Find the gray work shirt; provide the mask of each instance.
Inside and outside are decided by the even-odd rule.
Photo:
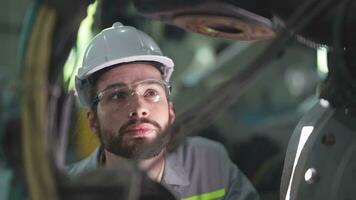
[[[186,139],[178,148],[171,152],[167,152],[165,158],[165,167],[162,179],[162,184],[172,191],[177,196],[183,200],[210,200],[214,199],[235,200],[258,200],[259,197],[252,185],[246,177],[230,159],[224,147],[219,143],[200,137],[191,137]],[[89,157],[69,166],[68,171],[69,175],[76,175],[96,169],[99,165],[98,162],[99,152],[97,148]]]

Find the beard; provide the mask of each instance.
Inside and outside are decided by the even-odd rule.
[[[166,147],[170,139],[165,131],[167,126],[162,128],[158,123],[152,120],[145,118],[140,119],[134,119],[130,120],[125,124],[116,132],[110,131],[105,129],[100,126],[99,120],[97,120],[99,127],[99,138],[104,149],[118,156],[129,159],[148,159],[156,156],[162,152]],[[128,126],[138,123],[148,123],[152,125],[156,128],[156,138],[154,139],[125,137],[127,133],[125,130]],[[169,122],[171,121],[169,118]]]

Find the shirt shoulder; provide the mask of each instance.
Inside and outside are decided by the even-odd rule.
[[[77,162],[70,164],[66,167],[66,172],[67,170],[68,175],[72,176],[76,176],[86,172],[92,171],[98,168],[98,162],[99,152],[99,148],[96,148],[89,156]]]
[[[225,147],[220,143],[209,139],[197,136],[194,137],[189,137],[184,140],[181,144],[173,153],[176,154],[183,163],[188,164],[187,162],[200,160],[198,161],[202,162],[219,161],[217,160],[229,162],[230,160],[228,156],[228,154]]]
[[[181,185],[187,186],[188,190],[194,193],[197,191],[196,187],[200,187],[203,185],[205,189],[216,188],[226,185],[229,181],[229,168],[233,165],[223,145],[217,142],[201,137],[187,137],[174,151],[168,152],[166,159],[169,170],[166,177],[169,181],[170,184],[181,183]],[[171,171],[177,172],[175,176],[179,181],[173,179]],[[169,168],[175,169],[173,171]]]
[[[180,185],[174,190],[178,191],[182,198],[193,197],[201,197],[205,195],[215,194],[219,194],[219,199],[231,200],[235,199],[248,200],[259,200],[258,195],[250,182],[234,163],[232,162],[226,149],[221,143],[205,138],[204,137],[187,137],[175,150],[166,155],[167,157],[169,172],[167,168],[166,179],[170,185]]]
[[[214,148],[212,149],[224,148],[222,144],[216,141],[214,141],[210,139],[199,136],[194,136],[192,137],[187,137],[185,141],[181,144],[184,146],[184,145],[189,146],[194,146],[198,145],[200,149],[201,148]]]

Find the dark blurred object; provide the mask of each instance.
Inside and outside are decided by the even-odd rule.
[[[9,119],[6,126],[4,131],[3,140],[0,140],[0,151],[4,149],[5,160],[0,160],[0,171],[2,166],[1,167],[2,162],[5,162],[5,166],[13,170],[13,176],[10,182],[11,182],[10,191],[8,191],[9,195],[9,199],[23,199],[26,195],[27,191],[25,189],[25,179],[23,171],[24,166],[23,165],[22,154],[21,154],[23,150],[21,145],[21,125],[18,120],[14,119]],[[0,178],[5,178],[3,177],[0,176]],[[5,186],[1,186],[5,188]]]
[[[325,81],[321,84],[319,88],[320,92],[319,97],[325,99],[330,103],[333,108],[337,108],[343,110],[350,115],[356,116],[356,82],[355,84],[356,76],[356,67],[355,50],[347,50],[342,54],[333,52],[329,52],[328,56],[328,60],[329,66],[328,65],[329,72],[327,77]]]
[[[135,10],[131,0],[119,0],[121,1],[113,0],[101,0],[99,4],[96,15],[97,16],[96,21],[97,24],[94,25],[94,27],[99,29],[99,30],[110,27],[116,22],[120,22],[143,30],[148,27],[144,27],[151,21],[143,16],[137,14]],[[175,41],[180,41],[185,38],[186,32],[184,30],[175,26],[164,24],[163,34],[165,39],[171,39]]]
[[[61,0],[62,1],[52,0],[41,0],[38,2],[42,2],[51,7],[55,9],[58,16],[62,18],[62,17],[66,18],[69,16],[76,16],[81,14],[83,9],[85,10],[88,5],[94,3],[95,1],[96,0],[81,1]],[[76,21],[76,18],[74,18],[73,21]]]
[[[228,148],[228,142],[226,138],[222,135],[219,129],[215,124],[212,124],[197,133],[198,136],[201,136],[212,140],[217,141],[225,145],[226,148]]]
[[[121,22],[121,23],[136,27],[136,28],[141,29],[143,24],[142,22],[146,20],[144,17],[141,17],[136,14],[138,13],[133,12],[133,8],[132,4],[130,0],[101,0],[103,1],[99,1],[100,5],[98,10],[96,11],[99,12],[96,17],[99,17],[99,29],[107,28],[112,26],[115,22]]]
[[[322,12],[309,23],[298,35],[299,41],[312,47],[316,47],[322,45],[326,45],[330,47],[334,46],[335,38],[334,40],[335,34],[334,33],[335,29],[339,29],[340,33],[339,38],[342,38],[341,42],[341,46],[348,48],[355,47],[356,43],[356,39],[354,36],[356,33],[356,16],[353,11],[356,9],[356,1],[352,0],[344,1],[344,3],[340,3],[342,1],[334,0],[327,8],[322,10]],[[303,4],[307,0],[274,0],[272,8],[273,12],[278,20],[274,20],[281,26],[290,30],[291,33],[294,33],[294,27],[285,27],[285,23],[299,6]],[[314,7],[321,2],[315,1]],[[335,26],[335,23],[340,23],[340,27]],[[338,22],[338,18],[342,19]]]
[[[158,20],[164,21],[165,23],[172,24],[187,30],[215,37],[219,37],[236,40],[249,40],[268,39],[273,37],[272,24],[270,20],[271,16],[269,7],[266,1],[250,0],[229,1],[199,0],[194,1],[184,0],[133,0],[134,4],[138,11],[146,17]]]
[[[135,170],[127,170],[120,168],[120,170],[114,169],[104,169],[100,169],[83,174],[70,180],[62,180],[59,186],[59,193],[60,199],[69,200],[103,200],[101,199],[110,200],[118,199],[139,200],[176,200],[173,194],[160,184],[151,180],[144,174]]]
[[[182,29],[175,26],[169,25],[165,25],[163,33],[165,38],[173,40],[178,42],[183,40],[186,35],[186,31],[185,31]]]
[[[246,175],[252,182],[255,187],[261,195],[274,193],[275,199],[277,199],[278,195],[277,191],[279,190],[280,180],[283,168],[283,159],[284,155],[279,145],[275,142],[263,134],[258,134],[246,142],[237,143],[233,145],[232,152],[232,159]]]

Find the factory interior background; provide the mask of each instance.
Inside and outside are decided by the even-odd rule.
[[[293,42],[288,46],[268,65],[271,65],[243,95],[211,124],[201,131],[195,134],[222,142],[229,152],[231,158],[248,177],[259,192],[262,200],[277,199],[279,195],[280,182],[285,154],[289,139],[302,116],[318,101],[317,97],[318,85],[326,77],[324,49],[313,49],[297,42]],[[81,63],[81,58],[86,46],[95,33],[111,25],[113,19],[138,28],[149,34],[157,41],[165,55],[175,60],[175,71],[172,78],[172,99],[175,105],[175,111],[179,114],[198,104],[220,85],[248,66],[271,41],[237,41],[210,37],[191,32],[144,17],[137,12],[130,1],[121,1],[121,6],[107,7],[107,18],[103,17],[98,8],[105,5],[95,2],[89,6],[87,16],[81,23],[75,47],[66,59],[62,77],[67,92],[73,91],[73,79],[76,69]],[[21,93],[25,91],[41,90],[41,88],[24,82],[20,77],[23,73],[24,51],[23,41],[26,36],[26,25],[31,19],[31,8],[34,2],[27,0],[1,0],[0,13],[0,84],[1,90],[0,108],[1,119],[0,124],[2,132],[9,126],[9,122],[20,114]],[[69,131],[65,162],[69,163],[83,158],[91,152],[98,143],[96,136],[88,130],[85,118],[85,111],[78,105],[71,115],[72,123]],[[51,50],[41,49],[45,52]]]

